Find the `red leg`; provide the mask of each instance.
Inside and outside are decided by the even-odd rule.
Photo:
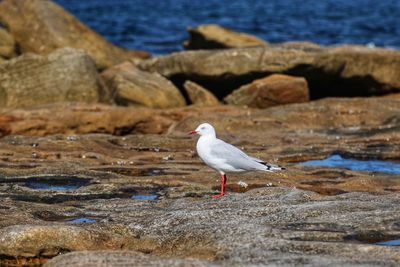
[[[225,195],[225,187],[227,179],[225,174],[221,174],[221,190],[220,194],[212,196],[213,199],[216,199],[221,197]]]

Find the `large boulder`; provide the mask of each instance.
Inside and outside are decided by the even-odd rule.
[[[65,48],[56,51],[46,56],[37,55],[29,53],[10,60],[0,66],[0,105],[4,107],[30,107],[49,103],[67,101],[94,102],[108,101],[109,97],[103,87],[94,63],[92,60],[84,51],[70,48]]]
[[[204,25],[201,25],[195,28],[189,28],[188,31],[190,35],[190,39],[184,42],[184,47],[187,49],[208,49],[231,48],[239,48],[259,46],[265,46],[269,44],[267,42],[256,37],[248,34],[236,32],[233,31],[215,24],[208,24]]]
[[[188,97],[192,104],[202,106],[210,106],[219,105],[219,102],[217,98],[209,91],[203,87],[194,82],[190,81],[186,81],[184,84],[184,88],[188,96]]]
[[[307,82],[304,78],[278,74],[274,74],[265,78],[254,80],[252,83],[245,85],[234,91],[224,99],[228,104],[258,108],[265,108],[282,104],[307,102],[309,99],[309,92]]]
[[[108,69],[101,74],[103,78],[110,89],[116,103],[121,105],[130,106],[145,106],[155,108],[166,108],[184,106],[185,104],[185,100],[177,88],[169,81],[159,74],[146,72],[140,70],[133,66],[131,62],[126,62]]]
[[[273,47],[262,47],[205,51],[191,51],[175,53],[169,55],[146,60],[138,65],[140,69],[157,72],[167,77],[198,81],[216,85],[207,88],[218,88],[212,92],[218,96],[224,96],[240,86],[250,82],[255,79],[261,78],[274,73],[282,73],[306,78],[309,85],[312,99],[329,96],[359,96],[376,95],[399,91],[400,85],[400,51],[375,48],[370,48],[359,46],[345,46],[322,48],[298,47],[287,47],[277,46]]]
[[[4,58],[8,59],[15,56],[15,42],[14,38],[5,30],[6,29],[0,28],[0,58]]]
[[[98,68],[102,69],[121,62],[131,57],[148,57],[148,53],[138,52],[126,51],[109,43],[105,39],[83,24],[76,18],[59,6],[51,1],[33,0],[29,1],[9,0],[3,0],[0,5],[0,22],[6,25],[15,39],[22,53],[29,52],[44,54],[51,52],[58,48],[69,47],[84,49],[94,60]]]

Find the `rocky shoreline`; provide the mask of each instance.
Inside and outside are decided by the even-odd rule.
[[[35,1],[3,0],[0,6],[0,78],[0,266],[309,266],[399,266],[400,254],[397,246],[383,246],[379,242],[400,240],[400,179],[397,173],[302,165],[303,161],[321,159],[334,155],[361,160],[400,161],[400,51],[349,45],[324,47],[306,42],[272,44],[247,34],[233,32],[216,25],[205,25],[189,29],[190,39],[185,43],[186,51],[155,57],[143,51],[129,51],[112,45],[52,1]],[[210,198],[218,189],[218,175],[201,163],[195,152],[195,140],[186,133],[204,121],[212,123],[222,138],[256,156],[286,166],[288,171],[277,173],[255,173],[228,176],[227,196],[217,201]]]

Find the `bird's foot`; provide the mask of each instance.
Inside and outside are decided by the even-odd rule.
[[[213,195],[212,198],[213,199],[217,199],[224,196],[224,195],[225,194],[221,193],[217,195]]]

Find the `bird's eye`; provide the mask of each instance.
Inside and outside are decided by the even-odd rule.
[[[202,130],[205,130],[205,127],[201,127]]]

